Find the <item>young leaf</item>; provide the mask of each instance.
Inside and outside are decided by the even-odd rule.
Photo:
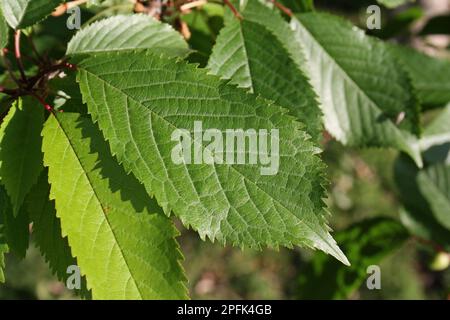
[[[89,111],[98,122],[114,153],[127,170],[132,172],[145,186],[150,195],[154,195],[167,214],[172,210],[188,226],[192,226],[203,237],[248,247],[301,245],[320,249],[333,255],[344,263],[348,262],[329,233],[325,218],[324,204],[322,199],[325,195],[323,173],[324,166],[317,155],[319,151],[300,128],[293,118],[285,114],[285,110],[234,87],[196,67],[187,63],[143,53],[125,55],[110,54],[89,58],[78,65],[80,87]],[[173,148],[178,144],[171,138],[177,129],[186,129],[191,135],[196,121],[201,121],[204,128],[214,128],[220,137],[227,129],[277,130],[280,138],[272,137],[272,141],[279,144],[279,167],[276,175],[262,175],[260,165],[248,165],[220,164],[176,164],[172,159]],[[249,159],[249,150],[236,150],[236,143],[227,153],[231,156],[238,152]],[[200,155],[208,153],[201,141],[195,140],[194,145]],[[216,155],[223,157],[225,153],[221,150],[216,149]]]
[[[67,273],[67,267],[77,265],[76,259],[72,256],[67,237],[62,238],[62,233],[60,221],[56,214],[54,201],[49,200],[50,190],[50,186],[48,180],[47,169],[41,175],[36,185],[35,185],[26,199],[26,207],[30,215],[30,219],[33,223],[33,239],[39,248],[46,261],[48,262],[50,268],[60,281],[66,282],[70,274]],[[86,279],[84,276],[82,279],[80,293],[82,297],[87,298],[91,295],[87,292],[86,283]]]
[[[12,207],[8,196],[3,186],[0,186],[0,205],[2,209],[5,229],[4,234],[6,238],[6,242],[11,252],[15,254],[20,258],[25,258],[26,252],[28,248],[29,242],[29,219],[28,212],[24,206],[22,206],[16,216],[13,213]]]
[[[413,86],[422,104],[427,107],[439,107],[444,105],[450,101],[450,61],[448,60],[435,58],[419,52],[411,48],[392,45],[390,47],[402,65],[409,74],[412,80]]]
[[[335,237],[342,246],[352,262],[352,267],[345,267],[325,255],[319,253],[314,256],[311,261],[301,273],[299,278],[298,299],[345,299],[360,286],[367,277],[367,268],[371,265],[378,265],[384,257],[400,247],[407,238],[408,234],[406,230],[401,224],[394,220],[386,218],[375,218],[354,224],[347,229],[336,233]]]
[[[67,53],[69,55],[90,54],[94,53],[146,49],[156,53],[163,53],[169,56],[185,56],[189,51],[187,44],[179,33],[172,29],[170,25],[158,21],[147,15],[135,14],[137,15],[124,15],[114,16],[94,23],[83,29],[76,34],[68,44]]]
[[[409,154],[419,166],[423,165],[416,139],[410,132],[419,133],[419,104],[414,94],[407,74],[399,67],[393,55],[383,43],[364,35],[363,31],[335,16],[316,13],[306,13],[295,16],[291,21],[291,26],[295,32],[297,41],[303,45],[307,61],[305,68],[318,95],[323,108],[326,128],[336,139],[347,145],[356,146],[395,147]]]
[[[31,188],[36,182],[43,167],[42,162],[42,154],[41,150],[42,140],[40,133],[42,129],[44,120],[44,110],[35,100],[30,97],[24,97],[16,101],[5,118],[0,128],[0,170],[1,182],[5,187],[10,198],[14,214],[17,215],[25,197]]]
[[[22,29],[33,25],[39,22],[48,16],[63,0],[2,0],[3,11],[6,19],[10,26],[15,29]]]
[[[307,79],[299,67],[273,33],[265,27],[266,21],[271,20],[272,24],[276,23],[280,24],[279,29],[283,28],[281,24],[289,25],[273,11],[257,1],[253,1],[247,5],[246,9],[242,11],[244,17],[250,10],[261,14],[267,10],[265,19],[255,19],[247,20],[229,19],[218,37],[209,61],[208,66],[212,73],[226,79],[232,79],[231,83],[247,89],[265,98],[274,101],[277,105],[288,108],[293,115],[306,125],[307,132],[317,141],[322,137],[322,115],[313,90]]]
[[[67,237],[73,254],[77,259],[82,274],[86,276],[88,288],[92,290],[93,299],[169,299],[186,297],[185,279],[180,264],[182,257],[175,239],[177,232],[171,221],[162,213],[158,213],[158,207],[147,195],[144,188],[131,176],[126,174],[109,153],[108,147],[100,132],[87,117],[66,113],[52,115],[46,123],[43,132],[44,164],[49,167],[49,180],[51,185],[50,198],[55,200],[57,215],[61,221],[62,236]]]

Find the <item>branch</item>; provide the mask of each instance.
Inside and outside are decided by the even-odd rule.
[[[68,2],[67,2],[59,6],[53,11],[52,16],[57,17],[62,15],[66,13],[67,10],[81,5],[86,3],[90,0],[76,0]]]
[[[233,12],[234,16],[240,20],[243,20],[243,17],[233,5],[229,0],[223,0],[224,4],[228,6],[231,10]]]
[[[45,100],[41,97],[34,93],[31,93],[32,96],[35,97],[46,110],[52,113],[54,113],[54,108],[45,102]]]
[[[294,16],[293,15],[292,11],[288,8],[283,5],[275,0],[266,0],[274,4],[275,8],[276,7],[290,17]]]

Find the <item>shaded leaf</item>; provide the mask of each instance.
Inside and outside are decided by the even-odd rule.
[[[2,0],[2,6],[4,14],[6,20],[12,28],[17,29],[22,29],[33,25],[39,22],[48,16],[59,4],[63,2],[63,0]]]
[[[22,206],[16,216],[13,214],[13,210],[10,201],[9,197],[6,192],[4,187],[0,185],[0,204],[3,216],[5,229],[4,232],[7,244],[11,252],[20,258],[25,258],[29,243],[29,218],[28,211]]]
[[[319,97],[323,110],[326,129],[338,140],[346,145],[361,147],[393,147],[408,153],[420,167],[422,163],[416,137],[409,132],[420,133],[419,120],[419,104],[414,94],[407,73],[400,69],[394,56],[382,42],[364,35],[363,31],[338,17],[322,13],[306,13],[297,15],[291,21],[291,25],[296,35],[296,41],[302,45],[307,61],[304,66]],[[397,125],[400,114],[403,120]]]
[[[33,99],[29,97],[23,97],[16,101],[5,118],[0,128],[0,170],[1,182],[4,186],[10,198],[14,214],[17,215],[27,194],[31,188],[36,182],[43,167],[42,162],[42,154],[41,150],[42,140],[40,133],[42,129],[44,120],[44,109]]]
[[[402,65],[409,74],[412,80],[413,86],[421,103],[427,107],[437,107],[445,105],[446,103],[450,101],[450,61],[429,56],[419,52],[411,48],[391,45],[390,47]]]
[[[273,101],[277,104],[290,110],[290,113],[306,125],[306,131],[318,142],[322,136],[322,127],[321,112],[316,99],[316,95],[303,72],[277,38],[270,30],[288,28],[287,23],[270,9],[256,1],[248,3],[242,13],[247,18],[247,12],[252,12],[250,20],[229,19],[218,38],[209,61],[208,66],[212,73],[226,79],[232,79],[231,83],[247,89],[256,94]],[[269,20],[280,26],[267,29],[265,22]],[[264,14],[264,19],[258,18]],[[257,11],[259,16],[254,15]]]
[[[9,248],[7,244],[6,238],[5,215],[5,206],[2,205],[0,208],[0,283],[4,283],[5,281],[4,269],[5,267],[5,254],[9,252]],[[6,194],[2,195],[1,193],[0,195],[0,199],[3,199]],[[0,192],[4,192],[2,187],[1,189],[0,187]]]
[[[420,35],[441,34],[446,34],[446,35],[450,34],[450,16],[448,13],[447,15],[443,15],[435,16],[428,20],[426,24],[420,32]]]
[[[61,222],[62,235],[67,238],[73,254],[76,258],[82,274],[86,276],[88,286],[94,299],[180,299],[186,297],[185,279],[180,263],[182,257],[175,239],[177,232],[171,221],[161,213],[155,203],[147,195],[143,187],[131,176],[126,174],[109,153],[107,146],[99,131],[90,119],[74,114],[65,113],[51,116],[46,123],[43,132],[43,145],[45,165],[49,167],[49,179],[51,186],[50,199],[55,200],[57,215]]]
[[[413,234],[441,245],[449,250],[450,246],[450,161],[450,128],[448,124],[450,119],[450,105],[448,105],[424,131],[424,135],[420,142],[426,165],[424,169],[420,170],[404,156],[400,156],[395,163],[395,180],[405,209],[401,213],[402,221]]]
[[[49,200],[50,190],[50,186],[48,183],[47,169],[41,175],[37,183],[33,188],[26,200],[26,207],[30,215],[30,219],[33,223],[33,240],[36,243],[45,259],[48,263],[50,268],[60,281],[66,282],[70,274],[67,273],[67,267],[77,265],[76,259],[72,256],[67,237],[62,238],[62,233],[60,221],[56,214],[54,201]],[[90,294],[87,290],[85,277],[82,277],[80,295],[85,298],[89,298]]]

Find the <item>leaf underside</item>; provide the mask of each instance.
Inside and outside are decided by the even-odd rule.
[[[361,147],[393,147],[408,153],[420,167],[422,163],[416,137],[409,132],[419,134],[419,105],[407,73],[400,68],[392,52],[381,42],[366,36],[363,32],[344,20],[333,15],[321,13],[306,13],[297,15],[291,19],[291,26],[295,33],[296,41],[301,44],[307,61],[303,66],[317,93],[323,110],[326,129],[338,140],[347,145]],[[401,121],[397,126],[397,120],[401,114]]]
[[[48,16],[59,4],[63,2],[63,0],[2,0],[2,7],[4,15],[7,21],[12,28],[17,29],[22,29],[33,25],[39,22]]]
[[[272,31],[286,28],[290,32],[287,23],[273,11],[258,2],[254,1],[248,4],[241,14],[246,18],[242,21],[235,18],[228,21],[218,37],[209,61],[208,66],[212,73],[226,79],[232,79],[231,83],[235,84],[274,102],[278,105],[289,109],[290,113],[306,125],[306,130],[316,142],[322,138],[322,129],[321,112],[317,102],[315,94],[306,77],[299,67]],[[247,20],[247,12],[265,14],[264,19],[257,17]],[[265,27],[268,20],[272,21],[273,26]]]

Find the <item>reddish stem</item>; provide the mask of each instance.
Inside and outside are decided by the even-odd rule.
[[[54,113],[54,108],[45,102],[45,100],[41,97],[34,93],[31,93],[33,97],[35,97],[41,104],[46,110],[52,113]]]
[[[234,16],[240,20],[243,20],[243,17],[242,16],[234,6],[233,6],[229,0],[223,0],[224,4],[228,6],[231,10],[233,12]]]
[[[294,16],[291,10],[280,3],[274,0],[267,0],[270,1],[272,3],[280,10],[290,17]]]

